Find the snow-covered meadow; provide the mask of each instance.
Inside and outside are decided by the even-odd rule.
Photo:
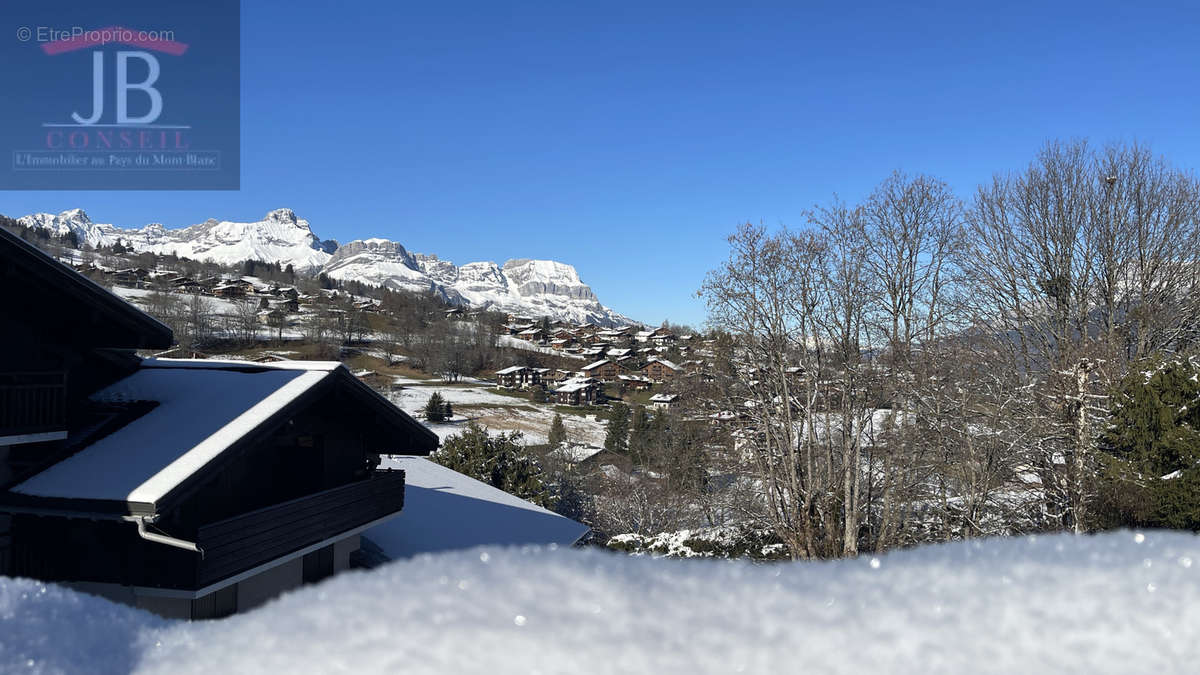
[[[247,614],[207,623],[172,622],[51,585],[25,580],[0,579],[0,671],[36,673],[84,672],[195,673],[684,673],[707,672],[787,673],[1192,672],[1200,655],[1200,539],[1188,534],[1119,532],[1085,537],[1061,535],[952,543],[839,562],[760,564],[639,558],[590,550],[482,549],[417,557],[368,572],[352,572],[294,592]]]
[[[474,421],[494,434],[520,431],[526,444],[546,444],[548,431],[555,413],[551,405],[534,403],[524,399],[495,392],[492,384],[443,385],[435,381],[421,381],[403,380],[404,389],[387,393],[388,398],[398,407],[423,422],[442,439],[461,432],[469,421]],[[595,414],[582,415],[564,414],[563,419],[570,440],[575,443],[599,447],[603,445],[605,434],[605,422]],[[454,408],[455,418],[446,423],[431,423],[423,420],[423,409],[435,391]]]

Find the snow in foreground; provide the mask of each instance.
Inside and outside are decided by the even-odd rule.
[[[1181,533],[1121,533],[1090,537],[1053,536],[950,544],[843,562],[761,565],[634,558],[594,551],[530,549],[484,549],[414,558],[368,572],[349,573],[288,595],[256,611],[216,622],[171,622],[87,596],[26,580],[0,579],[0,671],[5,672],[291,673],[382,672],[462,673],[911,672],[1188,672],[1200,656],[1200,539]]]

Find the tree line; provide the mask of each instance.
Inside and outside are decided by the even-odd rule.
[[[1193,361],[1200,331],[1200,186],[1194,176],[1137,144],[1094,145],[1083,140],[1047,143],[1024,170],[996,175],[964,201],[935,176],[892,173],[858,204],[834,199],[809,211],[806,224],[796,229],[743,225],[729,238],[730,258],[707,276],[702,288],[712,327],[729,336],[729,347],[706,396],[708,408],[736,410],[741,420],[727,451],[759,494],[756,517],[776,531],[796,558],[848,556],[921,542],[985,535],[1135,525],[1196,526],[1196,519],[1178,514],[1189,486],[1200,484],[1191,405],[1197,405]]]

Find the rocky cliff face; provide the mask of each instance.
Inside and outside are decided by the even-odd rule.
[[[607,326],[629,323],[628,319],[601,305],[593,291],[582,282],[573,266],[553,261],[537,260],[510,260],[502,267],[493,262],[472,262],[459,266],[431,255],[412,255],[398,243],[379,239],[352,242],[343,245],[324,268],[325,273],[335,279],[360,281],[367,284],[414,291],[433,290],[450,302],[473,308],[488,309],[576,322],[589,322]]]
[[[208,220],[182,229],[168,229],[156,223],[139,228],[122,228],[109,224],[94,224],[80,208],[56,214],[42,213],[25,216],[18,220],[27,226],[46,229],[58,235],[74,232],[80,243],[95,246],[122,244],[133,249],[234,265],[249,259],[293,265],[297,271],[328,274],[331,278],[414,292],[434,291],[448,302],[468,307],[609,326],[631,322],[602,304],[570,264],[547,260],[514,259],[500,266],[493,262],[472,262],[459,266],[433,255],[410,253],[401,243],[379,238],[352,241],[343,245],[315,236],[308,221],[298,217],[291,209],[283,208],[269,212],[262,220],[250,222]]]

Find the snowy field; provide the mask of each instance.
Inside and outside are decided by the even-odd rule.
[[[419,557],[366,572],[352,572],[291,593],[253,612],[210,623],[172,622],[88,596],[27,580],[0,579],[0,671],[8,673],[394,673],[945,673],[1042,672],[1065,673],[1194,672],[1200,653],[1200,539],[1188,534],[1122,532],[1092,537],[1053,536],[950,544],[840,562],[772,564],[635,558],[589,550],[487,549]]]
[[[489,391],[494,385],[483,383],[468,386],[454,385],[442,385],[436,382],[424,381],[415,386],[408,383],[402,391],[388,393],[387,397],[401,409],[418,419],[442,439],[461,432],[470,420],[488,428],[492,434],[520,431],[526,444],[544,444],[555,413],[551,407],[537,404],[530,401]],[[562,417],[570,440],[575,443],[602,447],[605,437],[605,422],[594,415],[582,416],[565,413]],[[435,391],[453,406],[455,418],[448,423],[438,424],[425,422],[423,412],[426,404]]]

